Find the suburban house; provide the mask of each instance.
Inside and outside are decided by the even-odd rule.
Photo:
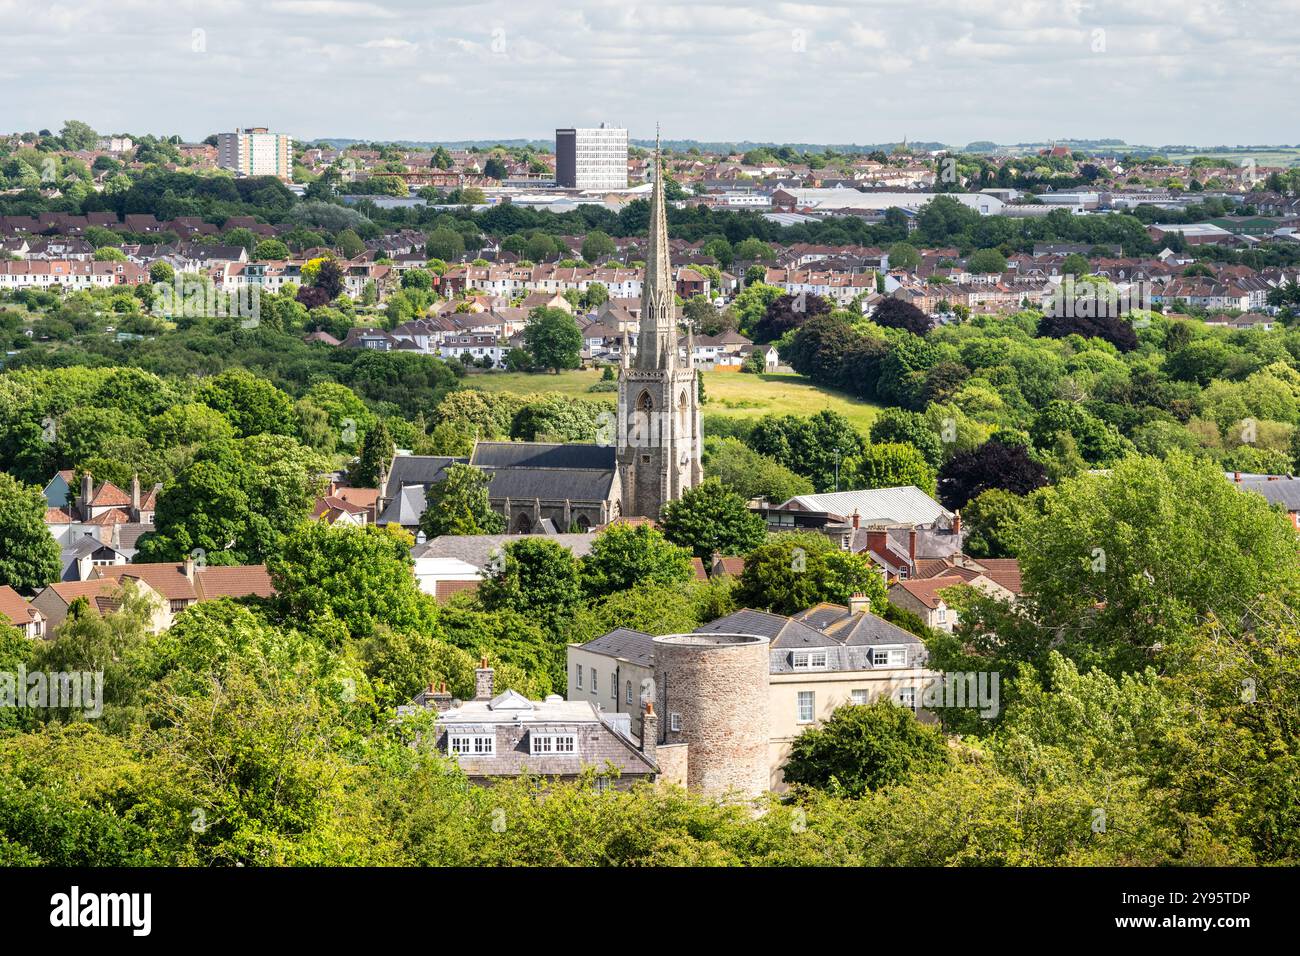
[[[944,574],[940,576],[922,579],[901,580],[891,585],[888,593],[890,602],[917,614],[929,628],[940,631],[952,632],[957,621],[957,613],[946,602],[940,592],[945,589],[962,585],[967,583],[961,576]]]
[[[331,481],[324,495],[317,498],[313,508],[313,519],[322,520],[329,524],[339,524],[349,526],[364,526],[375,522],[377,502],[380,490],[372,488],[358,488],[342,486],[335,481]]]
[[[108,580],[118,582],[130,579],[145,583],[165,601],[168,627],[176,614],[194,604],[223,597],[237,598],[246,596],[271,597],[275,591],[265,565],[233,566],[200,566],[188,556],[183,562],[132,564],[96,568],[92,580]]]
[[[134,475],[128,493],[107,480],[96,485],[92,475],[83,473],[79,486],[81,492],[74,494],[75,475],[71,470],[56,472],[46,486],[43,492],[49,505],[45,517],[46,526],[61,548],[61,581],[79,581],[88,579],[94,567],[126,564],[135,556],[138,539],[153,528],[159,484],[145,491],[141,486],[138,477]]]
[[[9,585],[0,585],[0,627],[6,624],[20,630],[26,638],[35,639],[46,636],[47,618],[42,611],[25,600]]]
[[[93,614],[106,615],[116,612],[122,606],[124,587],[132,587],[151,602],[153,610],[149,632],[157,634],[171,625],[171,615],[167,609],[167,603],[159,593],[147,583],[137,579],[124,580],[97,577],[86,580],[56,582],[41,590],[31,601],[31,605],[45,617],[47,636],[66,620],[71,607],[77,599],[84,598]]]
[[[437,711],[435,747],[456,761],[471,782],[486,785],[493,779],[529,773],[563,781],[573,781],[590,768],[600,774],[598,786],[625,789],[642,780],[653,781],[657,775],[654,733],[644,742],[633,737],[626,714],[604,714],[599,707],[587,700],[567,701],[555,694],[542,701],[532,701],[511,689],[495,695],[493,670],[485,660],[475,672],[476,692],[474,701],[454,702],[448,693],[430,690],[417,698],[417,704]]]

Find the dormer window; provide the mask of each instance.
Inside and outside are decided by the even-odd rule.
[[[531,753],[535,755],[574,754],[576,750],[576,734],[545,734],[531,733],[530,737]]]
[[[813,651],[794,652],[792,656],[792,665],[795,670],[825,670],[828,666],[828,653],[824,650]]]
[[[495,736],[491,734],[480,734],[448,733],[448,755],[453,756],[460,755],[483,756],[495,756]]]
[[[907,648],[881,648],[872,649],[872,664],[877,667],[902,667],[907,665]]]

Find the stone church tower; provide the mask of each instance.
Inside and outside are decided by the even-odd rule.
[[[679,357],[673,278],[668,249],[663,173],[657,136],[648,249],[642,289],[640,323],[636,361],[630,365],[627,337],[624,333],[618,395],[618,426],[617,459],[622,483],[622,515],[659,518],[664,504],[679,499],[684,491],[698,485],[702,478],[701,455],[701,421],[698,403],[698,381],[693,356],[693,330],[688,329],[685,360]]]

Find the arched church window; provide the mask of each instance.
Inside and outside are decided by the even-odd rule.
[[[650,447],[655,444],[654,424],[655,420],[654,403],[649,391],[643,390],[637,399],[632,416],[631,428],[628,440],[629,446],[639,448]]]

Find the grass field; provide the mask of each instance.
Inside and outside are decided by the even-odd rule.
[[[1218,159],[1227,159],[1242,165],[1248,159],[1253,159],[1258,166],[1274,166],[1287,167],[1300,165],[1300,147],[1278,147],[1253,150],[1249,149],[1217,150],[1166,151],[1161,154],[1176,163],[1186,163],[1196,156]]]
[[[757,375],[728,372],[702,371],[707,401],[702,410],[706,414],[722,414],[740,417],[757,417],[769,414],[809,415],[828,408],[843,414],[856,428],[865,433],[879,411],[879,407],[839,393],[823,389],[796,375]],[[614,402],[614,393],[589,393],[588,387],[600,380],[600,371],[563,371],[560,375],[498,372],[471,374],[464,381],[467,386],[493,391],[523,394],[550,391],[590,400]]]

